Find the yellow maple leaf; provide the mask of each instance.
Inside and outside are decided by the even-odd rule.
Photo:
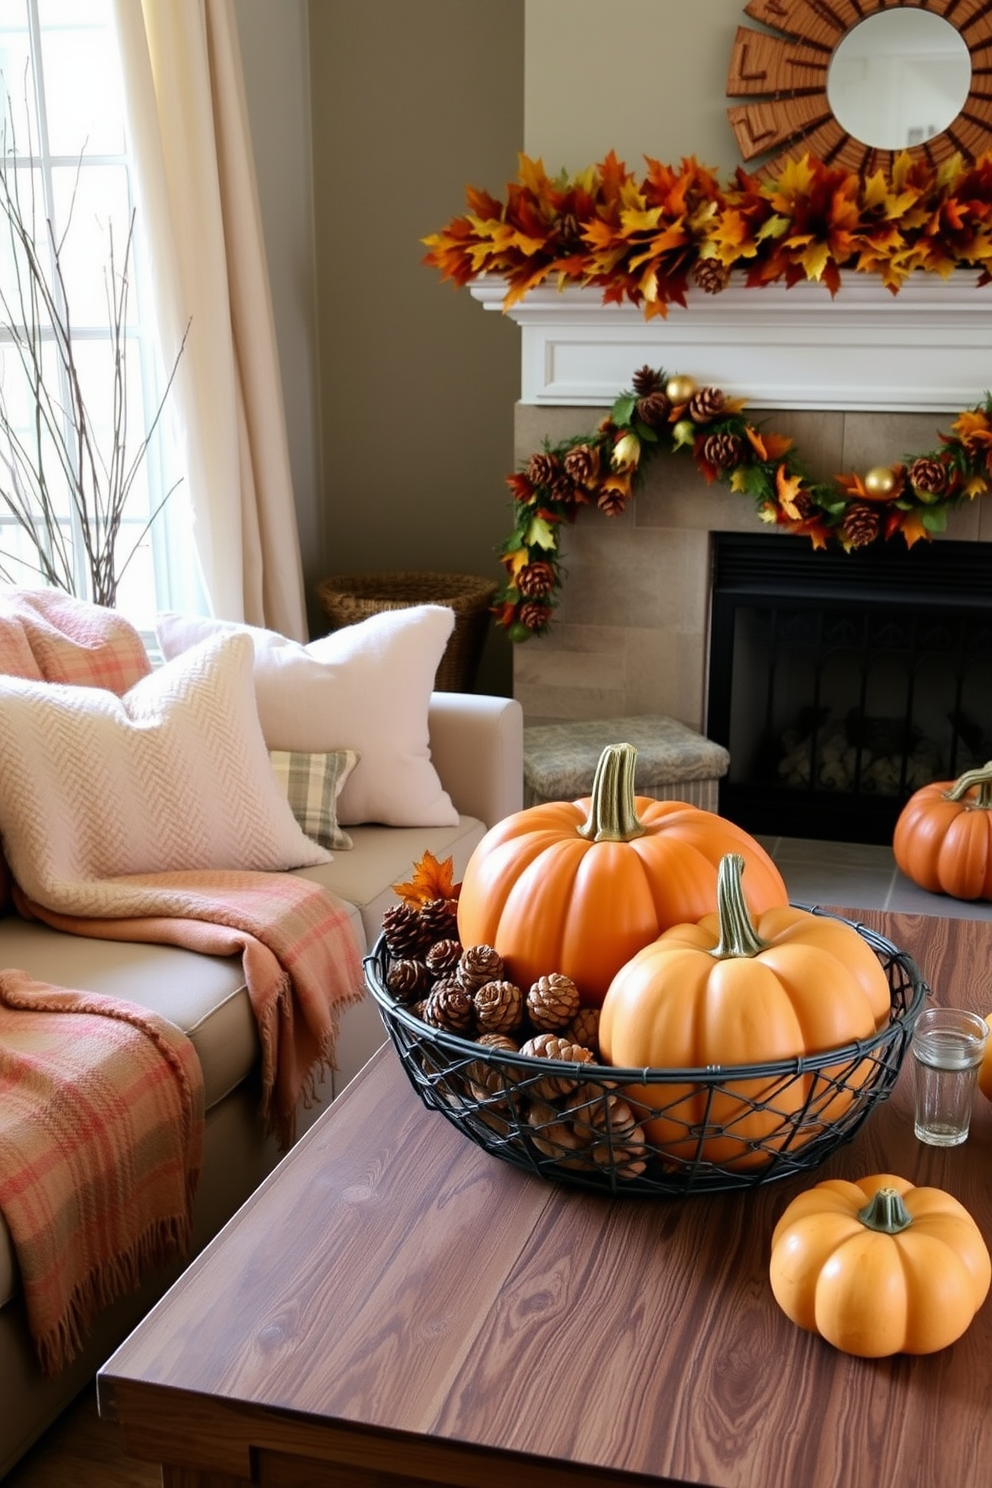
[[[442,861],[437,859],[429,850],[425,850],[423,856],[415,862],[413,876],[410,881],[392,885],[393,890],[403,902],[417,908],[438,899],[454,900],[458,898],[460,886],[453,883],[453,860],[451,856]]]
[[[789,517],[795,520],[802,520],[802,514],[794,503],[802,488],[803,483],[801,475],[790,476],[784,464],[778,466],[776,473],[776,492],[780,505]]]
[[[557,544],[557,539],[551,525],[547,520],[536,515],[530,524],[525,539],[528,547],[537,546],[546,549],[554,549]]]

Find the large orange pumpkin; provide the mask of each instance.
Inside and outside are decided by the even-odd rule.
[[[490,944],[502,954],[510,976],[526,990],[539,976],[558,971],[574,979],[586,1006],[599,1006],[617,969],[663,930],[715,910],[718,865],[725,853],[739,852],[749,864],[748,901],[755,913],[789,901],[785,883],[767,852],[742,829],[713,813],[682,802],[660,802],[634,795],[635,748],[627,743],[608,746],[599,760],[591,798],[534,806],[509,816],[492,828],[474,850],[463,877],[458,904],[458,931],[463,945]]]
[[[898,866],[905,875],[925,889],[963,900],[992,899],[992,760],[979,769],[967,771],[955,781],[933,782],[919,789],[909,799],[898,818],[893,837],[893,852]]]
[[[729,854],[720,864],[717,912],[694,923],[672,927],[617,972],[604,1001],[598,1030],[603,1059],[618,1067],[674,1070],[768,1064],[822,1052],[869,1037],[887,1022],[892,1004],[887,976],[874,952],[849,923],[790,906],[775,906],[751,919],[742,893],[743,858]],[[643,1122],[648,1139],[671,1156],[738,1168],[764,1165],[781,1146],[798,1147],[843,1114],[853,1101],[852,1087],[870,1076],[873,1062],[865,1059],[852,1071],[841,1065],[829,1070],[844,1086],[820,1079],[819,1095],[813,1096],[815,1073],[761,1074],[712,1087],[697,1081],[628,1087],[627,1098],[659,1113]],[[801,1115],[804,1129],[798,1136],[791,1125]]]

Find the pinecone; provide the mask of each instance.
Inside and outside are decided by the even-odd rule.
[[[708,422],[722,413],[725,405],[725,397],[723,391],[714,387],[703,387],[694,393],[687,406],[688,417],[695,423],[699,424]]]
[[[440,940],[457,939],[457,900],[453,899],[438,898],[425,903],[419,910],[421,925],[427,942],[430,946]]]
[[[460,982],[470,992],[474,992],[488,982],[500,980],[503,976],[504,968],[503,957],[490,945],[475,945],[464,950],[459,963],[457,975]]]
[[[726,288],[730,279],[730,268],[715,257],[705,257],[697,260],[692,269],[692,277],[695,284],[706,293],[717,294]]]
[[[540,977],[532,986],[527,993],[526,1005],[531,1024],[538,1031],[559,1031],[565,1028],[577,1014],[580,1006],[579,992],[573,980],[559,972]]]
[[[743,452],[743,444],[740,436],[733,432],[728,431],[708,436],[703,443],[703,457],[708,464],[719,469],[735,469],[740,463]]]
[[[393,959],[418,958],[426,946],[418,908],[404,902],[400,902],[389,907],[383,914],[382,931],[389,954]]]
[[[639,398],[635,405],[635,417],[647,426],[654,428],[662,426],[667,419],[671,408],[671,403],[664,390],[658,389]]]
[[[522,992],[514,983],[504,980],[492,980],[470,994],[474,1006],[476,1022],[480,1030],[490,1033],[511,1033],[519,1027],[522,1021],[524,1001]]]
[[[555,585],[555,576],[553,566],[543,560],[526,565],[517,576],[517,588],[527,598],[535,599],[541,598],[552,591]]]
[[[561,1061],[579,1065],[593,1062],[589,1050],[570,1042],[568,1038],[551,1033],[541,1033],[528,1040],[521,1046],[520,1053],[529,1057]],[[530,1088],[530,1094],[536,1099],[552,1101],[575,1091],[581,1081],[555,1074],[539,1080]]]
[[[534,601],[530,601],[521,605],[517,618],[525,628],[535,633],[540,632],[547,628],[551,617],[551,606]]]
[[[468,1065],[465,1071],[467,1077],[471,1083],[473,1092],[477,1099],[485,1100],[498,1095],[505,1091],[507,1086],[507,1077],[498,1067],[483,1060],[479,1060]],[[479,1045],[491,1049],[512,1053],[517,1053],[517,1044],[505,1034],[495,1033],[484,1033],[477,1040]]]
[[[946,466],[938,459],[922,456],[912,462],[907,472],[908,478],[917,492],[925,496],[941,496],[947,489],[949,472]]]
[[[582,237],[582,227],[578,218],[573,213],[567,212],[558,215],[553,225],[553,230],[558,241],[559,248],[566,254],[572,254],[583,251],[586,246]]]
[[[606,516],[615,516],[622,513],[627,503],[627,497],[624,492],[612,486],[602,488],[597,498],[597,506]]]
[[[574,505],[585,504],[587,500],[586,494],[582,486],[575,483],[566,473],[562,471],[553,481],[550,490],[552,499],[564,505]]]
[[[654,392],[664,389],[665,379],[664,375],[645,364],[633,374],[632,384],[634,392],[640,397],[645,397]]]
[[[603,1141],[595,1145],[591,1150],[592,1157],[598,1166],[611,1168],[617,1177],[631,1179],[642,1175],[647,1165],[648,1148],[646,1142],[646,1134],[641,1126],[635,1126],[629,1136],[620,1144]]]
[[[807,490],[801,489],[792,496],[792,504],[801,520],[811,516],[814,511],[814,501]]]
[[[427,971],[436,982],[449,978],[455,979],[463,949],[459,940],[448,938],[436,942],[427,953],[425,959]]]
[[[568,1167],[591,1167],[588,1159],[582,1152],[583,1144],[571,1122],[563,1118],[557,1108],[543,1100],[536,1100],[530,1106],[527,1118],[534,1144],[542,1154]]]
[[[565,1031],[571,1041],[588,1049],[595,1057],[599,1056],[599,1032],[600,1010],[596,1008],[581,1008]]]
[[[583,443],[573,447],[565,454],[563,462],[565,470],[572,481],[579,485],[588,486],[597,478],[600,468],[600,455],[598,447]]]
[[[559,472],[559,468],[557,462],[553,456],[546,452],[539,452],[530,457],[526,469],[527,477],[535,487],[540,486],[549,490]]]
[[[425,1000],[423,1018],[429,1025],[460,1034],[468,1034],[473,1030],[475,1020],[474,1009],[471,997],[454,977],[437,982]]]
[[[425,965],[422,961],[410,958],[404,958],[392,962],[386,976],[386,987],[390,994],[398,1001],[409,1004],[423,998],[429,990],[430,978]]]
[[[848,506],[843,523],[843,533],[853,547],[858,548],[868,545],[880,534],[881,520],[878,510],[873,504],[854,501]]]
[[[621,1097],[611,1094],[604,1095],[588,1086],[570,1097],[565,1108],[566,1113],[574,1122],[576,1131],[584,1141],[590,1144],[603,1141],[607,1134],[614,1144],[627,1142],[638,1125],[638,1118],[629,1103]]]

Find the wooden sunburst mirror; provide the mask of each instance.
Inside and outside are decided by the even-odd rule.
[[[958,153],[967,163],[992,150],[992,0],[749,0],[743,12],[777,34],[738,27],[726,86],[727,97],[748,99],[726,110],[741,154],[756,175],[778,174],[788,160],[808,154],[861,175],[890,170],[897,155],[906,152],[936,165]],[[970,82],[964,104],[946,127],[919,142],[894,149],[866,143],[853,135],[837,117],[828,96],[828,72],[837,49],[856,27],[873,16],[911,9],[926,11],[948,23],[959,36],[970,60]]]

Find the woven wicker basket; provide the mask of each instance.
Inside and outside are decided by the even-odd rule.
[[[446,572],[407,571],[345,574],[329,576],[316,585],[316,595],[334,630],[354,624],[381,612],[425,604],[447,606],[455,612],[455,626],[437,671],[435,686],[438,691],[472,692],[490,620],[490,608],[498,587],[496,582],[481,576]]]

